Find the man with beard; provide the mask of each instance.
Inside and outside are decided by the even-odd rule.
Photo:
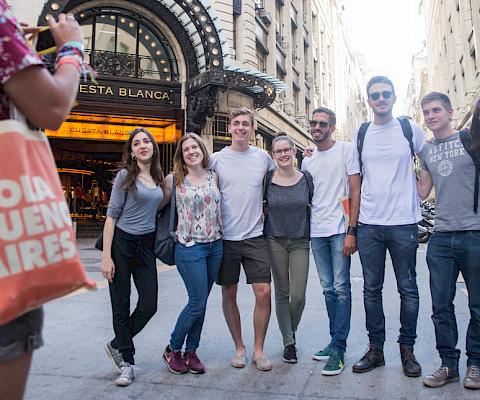
[[[355,152],[362,170],[362,182],[359,221],[357,228],[357,244],[363,271],[364,285],[364,303],[369,341],[368,351],[353,367],[353,371],[358,373],[370,371],[385,364],[383,350],[385,339],[385,320],[382,301],[382,291],[384,282],[386,250],[388,249],[392,262],[401,302],[400,313],[400,332],[398,340],[404,374],[410,377],[419,377],[422,369],[412,353],[415,340],[419,306],[419,298],[416,280],[416,253],[418,245],[418,233],[417,222],[421,219],[412,152],[419,153],[425,143],[424,131],[416,124],[408,120],[402,121],[410,124],[412,135],[408,138],[399,119],[393,118],[392,111],[396,98],[393,83],[385,76],[374,76],[367,84],[368,103],[374,114],[373,122],[366,129],[362,146],[358,128],[354,140],[359,151]]]
[[[325,299],[329,321],[331,341],[327,346],[313,355],[314,360],[327,360],[321,373],[325,375],[338,375],[344,370],[344,354],[346,350],[346,341],[350,328],[351,308],[350,255],[356,251],[355,233],[359,209],[360,191],[359,165],[354,154],[354,147],[349,143],[332,139],[332,134],[335,130],[336,118],[334,112],[323,106],[314,110],[310,124],[311,135],[317,147],[311,156],[303,160],[302,169],[307,171],[312,175],[314,183],[314,196],[312,202],[310,235],[312,250]],[[346,222],[340,199],[350,194],[350,218]]]

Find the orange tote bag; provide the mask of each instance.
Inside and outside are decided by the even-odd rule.
[[[0,121],[0,324],[5,324],[20,315],[43,304],[47,301],[60,297],[82,287],[94,288],[96,283],[87,278],[79,256],[68,208],[63,193],[55,164],[48,141],[43,132],[30,130],[25,123],[11,119]]]

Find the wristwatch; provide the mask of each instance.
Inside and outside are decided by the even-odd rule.
[[[356,236],[356,231],[357,227],[355,226],[348,226],[346,234],[349,235]]]

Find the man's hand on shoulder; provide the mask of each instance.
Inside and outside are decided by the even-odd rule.
[[[313,154],[315,150],[315,147],[311,146],[307,146],[302,154],[303,157],[312,157]]]

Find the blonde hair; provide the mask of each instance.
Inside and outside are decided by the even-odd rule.
[[[187,167],[183,157],[183,143],[189,139],[195,140],[199,146],[203,154],[202,167],[206,169],[209,165],[210,157],[207,149],[205,143],[201,137],[195,133],[191,132],[187,132],[181,138],[177,144],[176,150],[173,159],[173,174],[176,179],[176,186],[182,185],[187,174]]]

